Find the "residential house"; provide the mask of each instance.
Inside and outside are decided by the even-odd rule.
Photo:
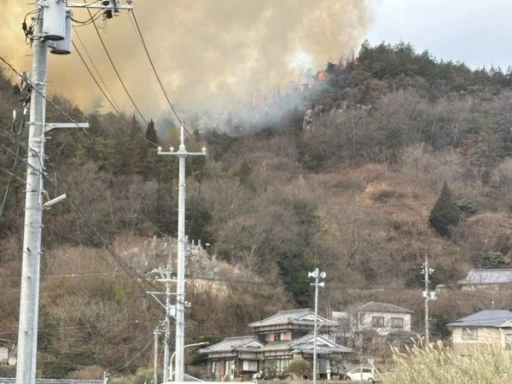
[[[492,345],[501,347],[505,349],[512,349],[512,312],[508,310],[494,309],[489,309],[480,311],[447,324],[452,333],[452,346],[454,355],[470,355],[479,347]]]
[[[340,323],[339,331],[336,340],[346,345],[354,346],[366,353],[370,349],[378,345],[390,345],[398,347],[411,343],[417,334],[411,331],[411,316],[414,311],[391,304],[375,302],[372,301],[361,306],[350,312],[332,312],[332,319]]]
[[[512,289],[512,269],[471,269],[466,278],[457,282],[457,285],[463,290],[489,290]]]
[[[257,376],[275,377],[284,374],[290,362],[296,358],[303,358],[312,362],[313,358],[314,341],[313,337],[315,314],[311,309],[296,309],[298,310],[281,311],[268,318],[249,324],[253,334],[248,336],[231,337],[199,351],[207,356],[207,368],[214,379],[225,379],[232,380],[240,378],[248,379]],[[338,324],[321,316],[317,316],[318,333],[316,338],[318,370],[320,375],[335,374],[342,369],[342,363],[353,351],[349,348],[335,343],[332,336]]]

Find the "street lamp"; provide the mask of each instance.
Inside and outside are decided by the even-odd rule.
[[[326,273],[322,271],[321,273],[317,267],[313,272],[308,272],[308,278],[314,278],[315,282],[310,284],[315,286],[315,290],[314,311],[315,315],[314,322],[313,348],[313,384],[316,384],[317,370],[317,355],[316,351],[317,327],[318,298],[318,288],[326,286],[324,282],[319,282],[320,278],[325,280]]]
[[[169,367],[169,381],[171,381],[172,380],[174,375],[174,371],[172,370],[174,357],[175,357],[176,351],[174,351],[171,357]],[[210,343],[208,342],[198,342],[200,343],[196,343],[185,345],[184,344],[184,349],[189,347],[198,346],[207,345]]]

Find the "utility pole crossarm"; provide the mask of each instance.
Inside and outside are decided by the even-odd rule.
[[[128,4],[124,5],[120,4],[119,5],[117,0],[112,0],[107,2],[103,1],[100,4],[96,3],[83,4],[77,3],[68,3],[67,6],[69,8],[81,8],[94,9],[111,10],[115,11],[120,10],[133,10],[132,1],[127,1]]]
[[[50,123],[45,125],[45,133],[50,131],[54,129],[70,129],[74,128],[87,129],[89,128],[89,123],[85,122],[87,123]]]

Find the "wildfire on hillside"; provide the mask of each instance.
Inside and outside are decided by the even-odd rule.
[[[252,92],[250,108],[251,112],[248,113],[251,122],[255,123],[259,123],[266,120],[270,116],[278,115],[278,112],[293,106],[301,105],[312,92],[318,92],[322,89],[321,84],[326,83],[332,74],[324,69],[316,71],[309,69],[301,73],[296,81],[290,82],[288,90],[281,93],[281,89],[277,90],[274,95],[266,95],[256,91]],[[346,68],[358,64],[358,57],[352,52],[347,55],[341,57],[338,64],[342,68]]]

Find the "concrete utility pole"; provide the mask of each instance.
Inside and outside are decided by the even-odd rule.
[[[174,372],[175,372],[175,381],[180,382],[184,381],[184,356],[185,308],[187,304],[185,300],[185,254],[186,248],[185,225],[185,210],[186,184],[185,161],[187,156],[203,156],[207,153],[204,147],[200,153],[187,152],[184,140],[184,125],[180,126],[180,145],[177,153],[172,146],[169,152],[163,152],[161,147],[158,148],[158,154],[163,155],[173,155],[178,157],[179,161],[179,194],[178,199],[179,203],[178,210],[178,244],[177,267],[176,309],[176,329],[175,346],[176,360]]]
[[[425,346],[429,345],[430,338],[429,319],[429,302],[437,299],[435,291],[430,291],[429,283],[430,284],[429,278],[429,274],[434,272],[434,269],[429,267],[427,254],[425,256],[425,261],[422,266],[422,273],[424,274],[425,288],[423,292],[423,296],[425,300],[425,320],[424,318],[425,326]]]
[[[23,251],[21,285],[17,367],[16,384],[35,383],[38,322],[39,285],[40,269],[43,198],[41,187],[42,180],[43,166],[41,157],[44,133],[44,120],[45,100],[46,76],[47,42],[42,39],[35,39],[33,43],[33,72],[31,81],[32,87],[31,98],[29,138],[29,147],[27,155],[26,194]],[[41,37],[42,31],[42,13],[36,13],[34,34]]]
[[[325,282],[319,282],[319,278],[325,279],[327,273],[323,272],[320,272],[317,267],[313,272],[309,272],[308,275],[309,278],[315,278],[315,282],[310,284],[315,286],[315,291],[314,310],[315,316],[314,321],[313,344],[313,384],[316,384],[317,376],[317,353],[316,349],[317,343],[317,324],[318,302],[318,291],[319,287],[325,287]]]
[[[43,204],[44,182],[44,153],[45,133],[55,128],[88,128],[88,123],[56,123],[48,126],[45,121],[46,109],[47,55],[49,49],[56,54],[70,54],[71,38],[71,14],[66,7],[93,7],[116,12],[120,9],[132,9],[131,5],[117,5],[117,1],[110,1],[99,4],[68,4],[66,0],[37,0],[35,8],[33,33],[29,35],[33,48],[32,75],[23,79],[31,86],[31,95],[26,183],[26,194],[21,284],[16,384],[35,384],[37,352],[38,319],[41,249],[42,219],[42,209],[64,199],[65,194]]]
[[[164,351],[163,374],[163,381],[165,384],[168,380],[169,365],[169,342],[170,334],[171,318],[176,318],[176,306],[171,304],[171,297],[173,294],[171,291],[171,283],[175,282],[176,280],[172,278],[172,270],[169,265],[164,269],[160,268],[154,271],[160,275],[160,278],[156,280],[165,283],[165,292],[162,294],[165,295],[165,304],[157,297],[163,293],[159,292],[149,292],[165,310],[165,318],[163,323],[164,327]],[[157,328],[154,332],[156,342],[155,345],[157,344],[159,330],[158,332]],[[157,353],[157,345],[155,347],[155,357]],[[155,364],[157,365],[157,359]]]
[[[158,378],[158,346],[159,332],[158,328],[155,328],[154,333],[154,353],[153,380],[153,384],[157,384]]]

